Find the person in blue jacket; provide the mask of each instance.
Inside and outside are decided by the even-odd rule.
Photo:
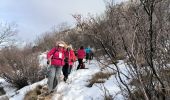
[[[90,63],[92,51],[89,45],[85,50],[86,52],[86,62],[90,61],[89,62],[90,65]]]

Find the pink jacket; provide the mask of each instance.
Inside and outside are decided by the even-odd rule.
[[[83,59],[84,58],[86,54],[84,49],[80,49],[77,51],[77,55],[78,59]]]
[[[75,55],[73,50],[69,50],[71,51],[66,51],[65,54],[65,58],[68,58],[69,64],[69,65],[73,65],[73,63],[75,59]]]
[[[65,51],[62,47],[61,49],[54,47],[56,48],[52,48],[47,54],[47,59],[51,59],[51,65],[58,66],[62,67],[64,65],[64,61],[65,55],[64,57]]]

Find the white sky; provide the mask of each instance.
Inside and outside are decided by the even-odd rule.
[[[18,36],[20,40],[27,41],[31,41],[35,40],[36,36],[40,36],[43,32],[49,31],[54,25],[56,26],[64,22],[68,23],[69,25],[73,25],[76,21],[72,18],[71,14],[79,13],[85,16],[89,13],[93,14],[94,15],[103,13],[105,9],[105,5],[103,0],[0,0],[0,22],[15,23],[19,26],[17,28],[19,31]],[[127,0],[115,0],[115,2],[125,1]]]

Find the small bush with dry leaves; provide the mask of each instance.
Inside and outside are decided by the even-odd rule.
[[[107,72],[99,72],[95,74],[94,74],[90,80],[88,82],[90,83],[86,86],[88,87],[92,87],[94,85],[92,84],[99,83],[104,83],[106,79],[108,80],[110,76],[116,74],[112,72],[105,73]]]
[[[24,100],[51,100],[53,94],[52,93],[48,94],[47,95],[48,89],[46,85],[44,86],[38,85],[36,88],[30,91],[25,95]]]

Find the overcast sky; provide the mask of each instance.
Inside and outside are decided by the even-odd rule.
[[[103,0],[0,0],[0,22],[15,23],[17,24],[17,29],[19,30],[18,37],[20,40],[25,41],[31,41],[35,40],[36,37],[41,35],[43,33],[50,30],[54,25],[56,26],[64,22],[68,23],[70,25],[74,25],[75,21],[72,17],[71,14],[79,13],[85,16],[89,13],[93,14],[94,15],[98,14],[99,15],[104,12],[105,8],[105,5]],[[115,2],[126,1],[124,0],[115,0]]]

